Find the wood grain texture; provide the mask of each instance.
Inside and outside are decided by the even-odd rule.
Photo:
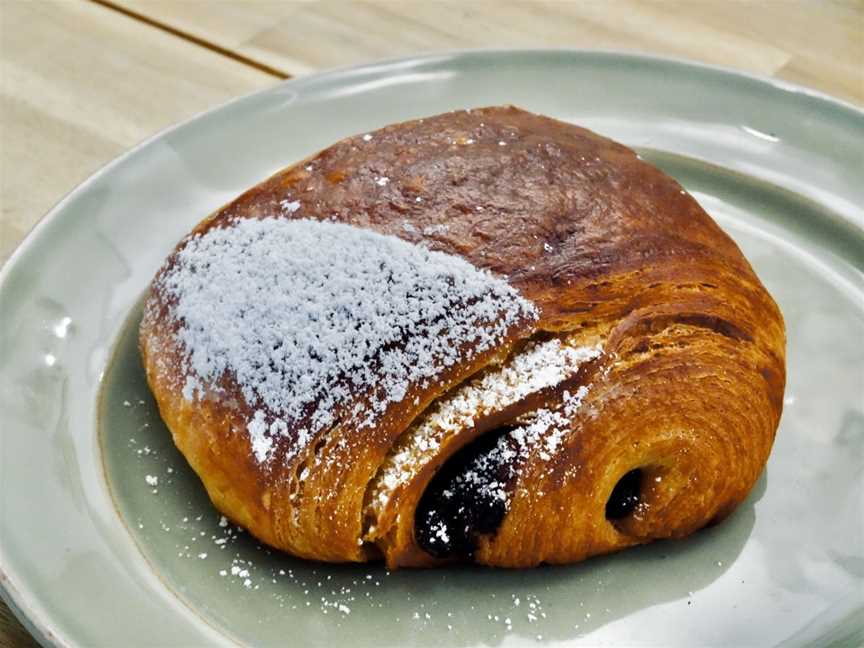
[[[6,258],[26,233],[49,208],[96,169],[154,132],[231,98],[270,85],[276,78],[90,3],[1,0],[0,5],[0,183],[0,263]],[[0,648],[28,647],[37,645],[0,601]]]
[[[495,47],[562,47],[622,49],[687,58],[802,83],[864,106],[864,3],[791,0],[736,1],[720,0],[606,0],[501,2],[490,0],[431,2],[342,2],[327,0],[318,2],[258,0],[241,5],[207,0],[107,0],[112,3],[295,76],[334,66],[450,48]]]
[[[4,261],[34,223],[69,190],[104,163],[161,128],[233,97],[276,82],[277,78],[218,52],[224,49],[273,68],[280,74],[304,74],[326,67],[446,48],[538,46],[604,47],[686,57],[786,79],[864,105],[864,2],[860,0],[729,2],[724,0],[660,1],[627,0],[564,2],[375,2],[351,3],[259,0],[237,3],[196,0],[109,0],[148,21],[82,2],[34,0],[0,0],[0,262]],[[0,648],[34,645],[0,602]]]
[[[274,77],[90,3],[5,0],[2,5],[2,105],[0,161],[0,199],[3,213],[0,222],[0,261],[4,260],[34,223],[67,192],[109,160],[159,130],[231,98],[274,83]]]
[[[33,639],[27,631],[14,616],[9,608],[0,600],[0,645],[4,648],[36,648],[38,645]]]

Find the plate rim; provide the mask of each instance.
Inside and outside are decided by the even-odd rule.
[[[137,151],[164,136],[211,113],[279,88],[322,80],[330,77],[365,71],[371,71],[408,64],[426,64],[442,59],[452,59],[476,56],[495,58],[499,56],[555,54],[580,56],[597,55],[601,57],[629,59],[647,61],[723,74],[767,85],[775,89],[816,100],[850,112],[864,120],[864,106],[859,106],[850,101],[811,87],[766,75],[681,57],[615,48],[530,47],[515,48],[479,47],[438,50],[413,56],[389,57],[363,63],[341,65],[304,75],[279,80],[272,85],[239,95],[226,101],[202,110],[181,121],[173,123],[153,133],[95,169],[89,176],[68,191],[33,224],[0,267],[0,291],[4,283],[8,269],[47,221],[52,220],[57,212],[80,191]]]
[[[446,49],[410,56],[391,57],[358,64],[349,64],[283,80],[212,106],[157,131],[97,168],[87,177],[70,190],[35,222],[0,267],[0,297],[4,291],[9,274],[46,228],[62,214],[67,204],[73,201],[77,195],[142,149],[169,134],[216,112],[259,96],[286,88],[301,90],[306,86],[360,74],[386,76],[389,72],[408,67],[417,67],[446,61],[451,63],[472,58],[487,63],[503,57],[529,58],[546,56],[583,57],[651,63],[724,76],[738,82],[745,81],[776,91],[790,93],[798,99],[811,100],[827,107],[849,113],[864,124],[864,107],[819,90],[770,76],[684,58],[616,48],[579,48],[555,47],[498,48],[491,47]],[[42,609],[36,596],[27,597],[19,587],[6,567],[8,558],[0,541],[0,595],[15,616],[41,645],[74,646],[69,638],[62,636],[53,625],[49,614]],[[857,229],[864,229],[858,222],[843,219]]]

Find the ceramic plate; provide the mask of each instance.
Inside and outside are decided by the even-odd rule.
[[[446,54],[337,71],[285,83],[218,108],[150,140],[107,166],[62,201],[32,232],[0,275],[2,487],[0,491],[0,575],[7,599],[45,644],[104,646],[221,644],[331,646],[701,645],[736,646],[857,644],[864,639],[864,274],[864,112],[807,90],[703,66],[631,55],[570,51],[503,51]],[[134,341],[142,292],[175,242],[202,217],[273,172],[350,134],[441,111],[508,102],[588,127],[629,145],[679,180],[735,239],[779,303],[788,327],[788,382],[783,419],[768,467],[751,496],[727,522],[680,542],[664,542],[572,566],[519,571],[467,568],[389,573],[379,566],[310,564],[266,551],[247,535],[221,522],[197,480],[171,445],[143,379]]]

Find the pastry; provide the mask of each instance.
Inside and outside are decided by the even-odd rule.
[[[575,126],[509,106],[448,113],[350,137],[271,177],[205,219],[173,250],[151,285],[139,331],[145,373],[167,427],[219,511],[269,545],[306,558],[327,561],[385,560],[389,567],[433,566],[461,560],[508,568],[571,562],[661,538],[679,538],[723,519],[748,495],[767,461],[782,410],[785,375],[785,334],[781,313],[737,247],[679,184],[621,145]]]

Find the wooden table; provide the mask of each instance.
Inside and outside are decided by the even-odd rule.
[[[442,49],[481,47],[549,47],[613,48],[684,57],[802,83],[864,107],[864,4],[863,0],[734,2],[730,0],[582,0],[570,2],[505,2],[497,0],[450,2],[339,2],[172,0],[0,0],[0,57],[2,88],[0,127],[0,261],[4,261],[36,221],[66,193],[103,164],[156,131],[231,98],[276,84],[282,79],[331,67]],[[0,602],[0,648],[36,645]]]

